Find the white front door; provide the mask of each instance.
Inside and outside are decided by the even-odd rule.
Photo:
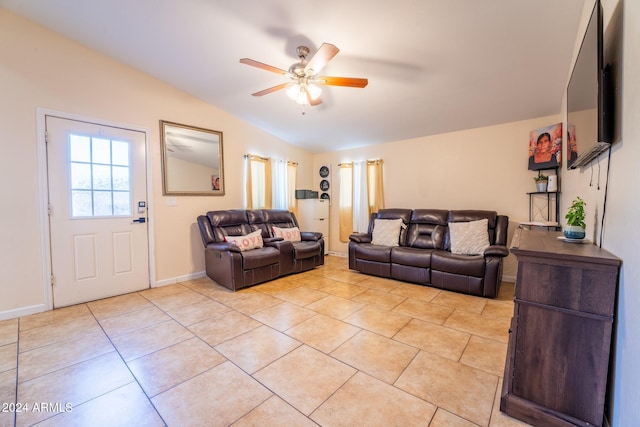
[[[53,306],[60,307],[149,288],[148,228],[146,221],[146,137],[144,132],[130,130],[61,118],[47,115],[45,119],[47,138],[47,157],[49,196],[49,210]]]

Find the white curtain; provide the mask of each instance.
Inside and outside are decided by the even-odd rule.
[[[353,230],[356,232],[367,232],[369,221],[369,207],[367,181],[367,162],[364,161],[353,162]]]
[[[275,209],[282,209],[287,210],[289,209],[287,177],[287,161],[285,160],[275,158],[271,158],[272,182],[272,194],[273,200],[272,207]]]

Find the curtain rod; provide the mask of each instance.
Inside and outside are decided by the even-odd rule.
[[[383,160],[381,159],[372,159],[370,160],[366,160],[367,164],[379,164],[383,163]],[[354,162],[344,162],[337,165],[340,167],[344,165],[345,166],[352,166]]]
[[[244,155],[244,157],[246,160],[247,158],[259,160],[267,161],[271,160],[269,158],[258,156],[260,155],[254,155],[248,154]]]

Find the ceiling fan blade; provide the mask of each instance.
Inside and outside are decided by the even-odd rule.
[[[305,68],[305,72],[308,75],[314,75],[320,72],[327,64],[339,51],[339,50],[335,45],[327,43],[323,43],[321,46],[309,61]]]
[[[366,87],[368,84],[368,79],[364,78],[341,77],[321,76],[314,79],[315,83],[319,84],[335,86],[342,86],[362,88]]]
[[[288,72],[279,68],[266,64],[247,58],[243,58],[241,59],[240,60],[240,64],[241,63],[258,68],[268,71],[283,75],[287,75],[289,73]]]
[[[271,87],[266,89],[252,94],[254,96],[262,96],[285,88],[291,83],[283,83],[276,86]]]

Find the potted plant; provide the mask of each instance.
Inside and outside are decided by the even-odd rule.
[[[538,175],[534,177],[534,181],[535,181],[537,186],[537,190],[540,192],[546,192],[547,190],[548,180],[548,176],[541,173],[541,171],[538,171]]]
[[[567,221],[567,226],[564,231],[565,237],[569,239],[583,239],[585,236],[585,230],[586,226],[585,219],[585,207],[586,203],[579,197],[576,197],[569,208],[565,217]]]

